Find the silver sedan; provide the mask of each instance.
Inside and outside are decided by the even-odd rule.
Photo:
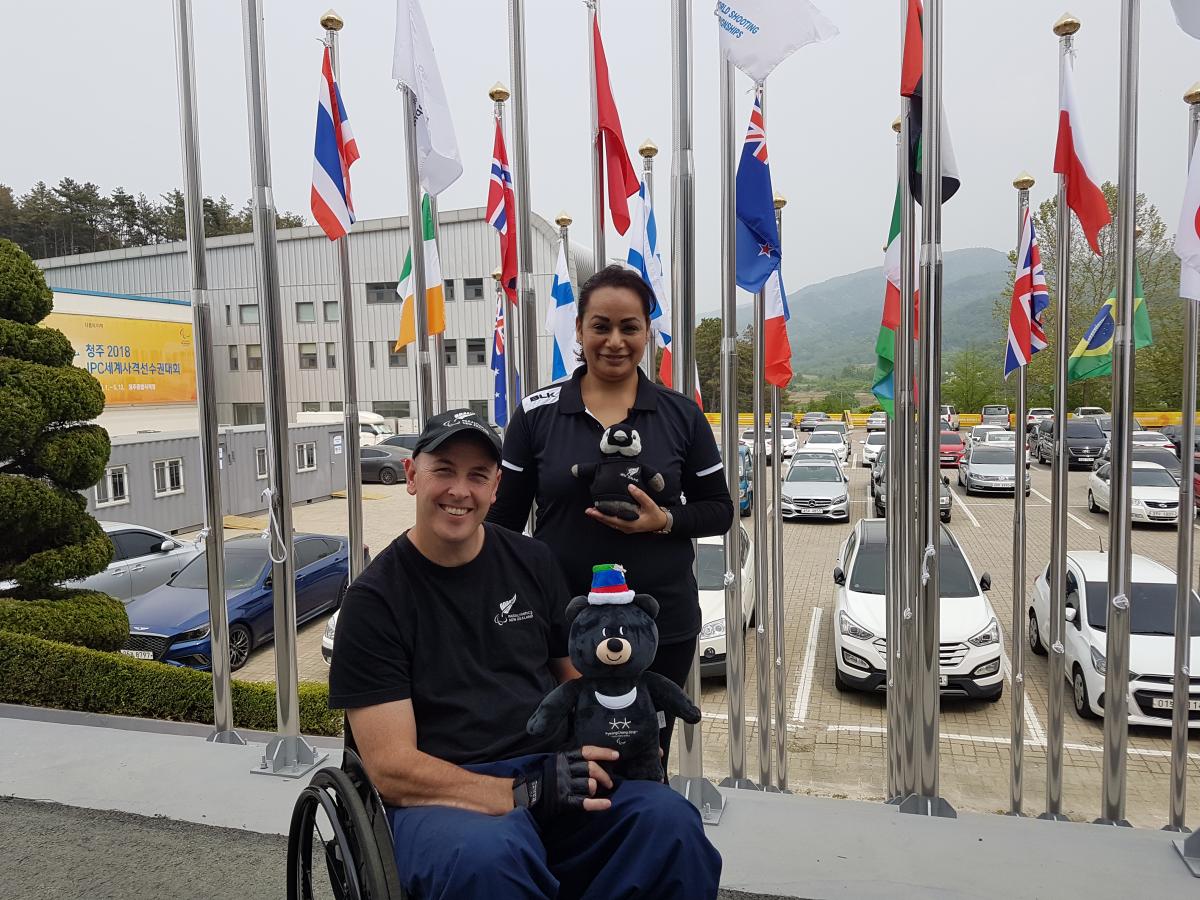
[[[958,466],[958,484],[969,494],[976,492],[1014,492],[1016,484],[1016,468],[1014,464],[1014,454],[1012,450],[981,445],[973,445],[964,456]],[[1026,496],[1030,491],[1030,477],[1026,471],[1024,479]]]

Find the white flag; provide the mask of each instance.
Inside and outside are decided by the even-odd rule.
[[[1193,151],[1180,219],[1175,240],[1175,251],[1181,261],[1181,281],[1180,296],[1200,302],[1200,140]]]
[[[463,170],[448,104],[425,20],[418,0],[398,0],[392,76],[403,86],[414,92],[417,110],[416,134],[419,177],[422,188],[435,197],[458,179]]]
[[[728,0],[718,0],[715,11],[719,27],[721,53],[757,83],[762,82],[775,67],[795,51],[808,44],[828,40],[839,34],[838,30],[810,0]]]
[[[1195,38],[1200,39],[1200,0],[1172,0],[1173,5],[1178,24],[1185,32]]]

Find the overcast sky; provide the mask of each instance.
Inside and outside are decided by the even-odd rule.
[[[5,0],[2,5],[20,24],[0,55],[0,77],[8,85],[9,111],[0,157],[0,180],[21,194],[39,179],[52,184],[65,176],[153,196],[182,184],[170,0],[121,0],[119,4],[64,0],[19,4]],[[894,195],[894,141],[889,126],[898,110],[899,0],[816,0],[842,33],[829,43],[804,48],[778,67],[766,85],[767,129],[773,185],[789,199],[784,221],[784,274],[788,290],[880,263]],[[1063,9],[1051,0],[945,0],[944,97],[964,187],[944,212],[944,246],[1009,248],[1015,241],[1014,175],[1026,168],[1036,177],[1035,202],[1051,194],[1057,99],[1057,40],[1050,28]],[[576,218],[573,238],[590,244],[589,114],[586,10],[581,0],[525,0],[532,204],[548,220],[564,208]],[[395,10],[391,0],[336,0],[343,18],[341,88],[362,156],[352,171],[355,204],[360,219],[407,212],[400,98],[390,78]],[[423,0],[457,130],[465,173],[441,198],[443,210],[486,203],[493,128],[487,89],[497,80],[510,84],[506,0]],[[331,0],[265,0],[273,184],[278,207],[307,215],[321,37],[319,18]],[[1200,75],[1200,44],[1178,30],[1167,0],[1142,3],[1138,186],[1174,225],[1185,177],[1187,123],[1182,94]],[[631,155],[647,136],[659,144],[656,190],[660,229],[667,230],[670,210],[671,69],[669,0],[601,0],[601,21],[615,94]],[[204,191],[240,204],[250,195],[242,27],[237,0],[196,0],[194,15]],[[694,0],[694,94],[698,307],[709,311],[719,303],[718,38],[710,0]],[[1101,178],[1116,178],[1120,0],[1070,0],[1080,21],[1076,82],[1089,155]],[[738,150],[752,100],[750,80],[738,72]],[[608,255],[624,255],[626,241],[609,228]]]

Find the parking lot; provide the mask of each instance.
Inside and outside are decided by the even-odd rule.
[[[839,546],[859,517],[875,515],[868,496],[868,470],[859,464],[861,430],[853,434],[855,453],[849,470],[851,523],[784,522],[783,578],[786,626],[788,765],[789,785],[793,791],[860,799],[884,798],[884,695],[840,693],[834,688],[831,649],[832,571]],[[1010,694],[1007,683],[1004,697],[995,703],[946,698],[941,705],[941,792],[956,808],[990,812],[1005,811],[1008,804]],[[1002,626],[1006,651],[1012,647],[1012,498],[1008,496],[965,496],[949,469],[954,496],[952,529],[977,573],[992,576],[990,598]],[[1169,728],[1132,727],[1128,763],[1127,818],[1137,826],[1165,825],[1169,784]],[[1063,810],[1074,820],[1090,820],[1099,814],[1102,756],[1102,721],[1084,721],[1075,714],[1066,692]],[[1048,682],[1046,658],[1026,653],[1025,810],[1035,815],[1044,809]],[[413,504],[402,486],[369,486],[364,509],[366,543],[378,551],[413,521]],[[702,690],[704,774],[718,779],[728,774],[728,707],[723,679],[705,679]],[[1035,462],[1031,468],[1032,492],[1028,500],[1027,593],[1050,556],[1050,469]],[[1108,516],[1087,512],[1087,471],[1075,470],[1069,480],[1068,550],[1108,548]],[[755,643],[752,632],[746,637],[746,756],[748,777],[759,780]],[[346,501],[336,499],[295,508],[295,529],[345,533]],[[1175,568],[1176,529],[1172,526],[1134,526],[1133,551]],[[321,680],[328,674],[319,651],[324,618],[301,629],[298,651],[301,679]],[[269,646],[256,652],[237,677],[254,680],[274,679],[274,654]],[[1200,793],[1200,734],[1190,740],[1189,791],[1193,808]],[[752,532],[752,518],[741,521]]]

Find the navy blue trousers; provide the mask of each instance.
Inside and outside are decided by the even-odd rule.
[[[643,781],[622,781],[616,785],[609,811],[565,813],[543,831],[526,809],[517,809],[500,817],[442,806],[388,809],[401,885],[422,900],[618,900],[637,897],[641,900],[704,900],[717,896],[721,867],[721,857],[704,834],[701,818],[694,806],[664,785]],[[482,774],[511,777],[540,765],[542,755],[466,767]]]

